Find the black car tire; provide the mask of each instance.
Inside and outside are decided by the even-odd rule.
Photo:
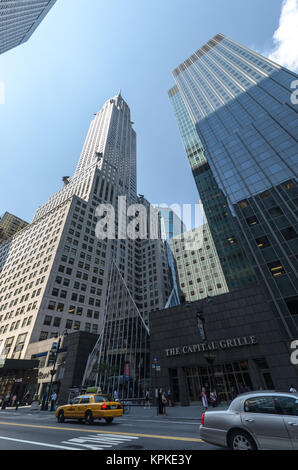
[[[85,417],[85,423],[89,425],[93,424],[94,421],[93,416],[91,411],[90,410],[86,412]]]
[[[257,450],[257,446],[254,440],[249,434],[244,431],[240,430],[235,430],[230,434],[228,443],[231,450]]]
[[[113,422],[113,417],[108,417],[110,418],[105,418],[106,423],[110,424],[111,423]]]
[[[58,423],[64,423],[65,419],[64,417],[64,413],[61,409],[61,411],[59,411],[57,419]]]

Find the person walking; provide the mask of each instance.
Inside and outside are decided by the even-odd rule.
[[[163,390],[160,388],[158,392],[158,414],[163,414],[163,410],[162,399]]]
[[[14,407],[15,404],[17,399],[17,395],[15,393],[12,398],[11,406]]]
[[[205,386],[204,388],[203,386],[201,396],[202,400],[202,404],[205,412],[207,411],[208,407],[208,402],[206,392]]]
[[[170,389],[169,388],[167,395],[168,403],[171,408],[172,406],[172,394]]]
[[[166,410],[166,406],[168,402],[164,391],[162,394],[162,414],[163,416],[167,416]]]
[[[209,400],[213,408],[217,406],[217,397],[216,390],[215,390],[210,393]]]
[[[114,395],[114,401],[118,401],[118,393],[116,389],[114,391],[113,397]]]
[[[297,393],[297,391],[293,385],[290,385],[290,390],[289,388],[290,393]]]
[[[144,409],[149,408],[150,408],[150,399],[149,390],[147,390],[145,396],[145,405]]]
[[[57,397],[57,395],[55,391],[51,396],[51,406],[50,411],[55,411],[55,405]]]

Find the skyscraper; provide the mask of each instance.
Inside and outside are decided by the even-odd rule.
[[[29,225],[25,221],[12,214],[5,212],[1,218],[0,216],[0,243],[14,235],[16,233],[27,225]]]
[[[210,230],[209,225],[206,223],[190,231],[185,232],[180,236],[173,237],[169,242],[176,266],[178,280],[180,291],[184,294],[186,301],[193,301],[226,293],[228,290],[226,282]]]
[[[175,212],[175,211],[170,208],[166,207],[158,207],[158,211],[160,215],[162,220],[161,222],[163,235],[165,239],[169,240],[174,237],[180,235],[186,231],[186,226],[181,219]]]
[[[164,307],[171,290],[165,249],[158,230],[156,239],[133,239],[127,236],[126,227],[134,215],[125,209],[134,204],[151,207],[147,200],[136,194],[136,136],[130,116],[130,109],[119,92],[115,97],[108,100],[92,121],[74,177],[63,177],[64,186],[38,209],[31,224],[0,245],[0,343],[4,357],[23,358],[28,344],[55,336],[67,329],[71,331],[84,330],[99,334],[110,319],[106,312],[112,312],[112,305],[107,305],[108,300],[117,301],[110,293],[117,288],[110,283],[112,268],[117,270],[118,275],[125,284],[129,299],[133,299],[134,307],[143,324],[148,324],[149,311]],[[98,239],[96,233],[99,216],[96,210],[104,204],[115,209],[115,237]],[[126,200],[126,207],[119,203],[119,195]],[[150,209],[145,220],[150,226]],[[125,309],[119,301],[118,309]],[[127,303],[127,297],[123,296],[123,303]]]
[[[220,34],[218,34],[172,72],[177,84],[169,92],[186,150],[228,285],[232,288],[248,285],[256,278],[264,288],[276,319],[285,338],[297,337],[298,327],[298,284],[297,280],[298,262],[297,214],[298,192],[297,184],[298,146],[297,105],[293,99],[293,84],[298,75]]]
[[[17,0],[13,1],[5,0],[0,0],[0,54],[26,42],[31,36],[53,6],[57,0]]]

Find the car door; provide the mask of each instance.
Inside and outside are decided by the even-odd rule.
[[[283,419],[292,443],[293,449],[298,450],[298,397],[282,396],[277,396],[276,399],[282,411]]]
[[[244,400],[241,415],[242,426],[251,433],[255,437],[260,448],[266,450],[292,450],[292,445],[283,418],[278,409],[275,403],[273,396],[267,395],[261,396],[260,395],[253,397],[249,397]]]
[[[85,417],[85,412],[86,414],[87,409],[90,409],[90,396],[83,396],[80,402],[78,412],[78,418],[82,418],[81,419]]]
[[[72,401],[64,410],[64,414],[66,418],[75,418],[77,417],[79,402],[80,404],[81,397],[77,397],[72,400]]]

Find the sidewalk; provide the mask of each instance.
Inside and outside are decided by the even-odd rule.
[[[166,411],[168,416],[157,415],[157,406],[152,406],[145,410],[143,406],[135,406],[131,405],[129,408],[129,413],[123,416],[132,417],[146,419],[171,420],[176,419],[192,420],[200,422],[203,411],[202,405],[178,406],[171,407],[167,407]],[[15,413],[28,414],[51,415],[55,418],[55,412],[47,411],[36,410],[31,408],[31,406],[20,406],[16,412],[15,407],[8,407],[4,410],[0,410],[0,417],[5,414],[5,412]],[[227,409],[228,405],[224,404],[215,408],[209,407],[207,411],[221,411]]]
[[[201,405],[191,405],[189,406],[181,406],[167,407],[166,410],[167,416],[157,415],[157,408],[158,407],[154,406],[149,409],[144,409],[144,407],[135,406],[131,406],[128,416],[137,417],[147,418],[166,419],[181,419],[190,420],[201,421],[201,417],[204,409]],[[228,409],[228,405],[222,405],[215,408],[209,407],[207,411],[220,411]]]

